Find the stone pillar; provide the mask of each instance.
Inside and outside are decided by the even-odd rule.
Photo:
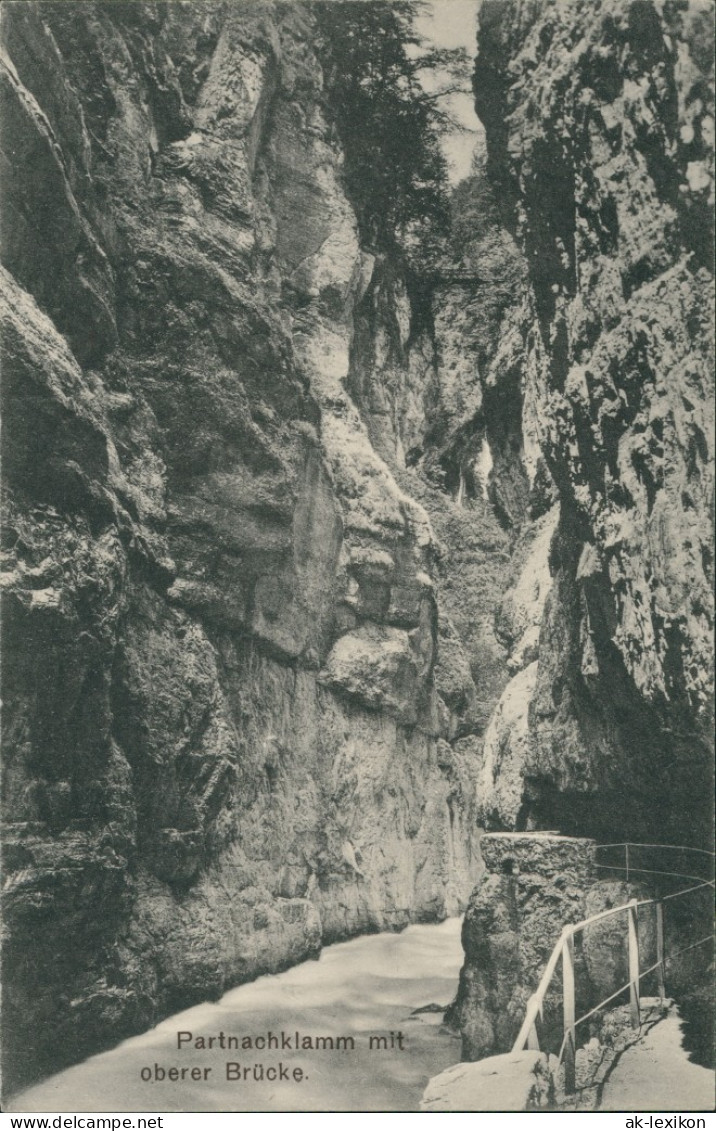
[[[463,927],[463,944],[466,956],[451,1020],[459,1025],[463,1036],[463,1060],[473,1060],[509,1050],[518,1032],[529,996],[533,993],[564,925],[584,918],[586,895],[593,881],[593,840],[563,837],[551,833],[486,833],[480,842],[486,870],[471,897]],[[560,983],[558,977],[546,1002],[544,1026],[556,1028],[561,1022]]]

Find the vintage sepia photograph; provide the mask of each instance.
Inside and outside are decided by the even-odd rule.
[[[714,1106],[714,593],[714,0],[1,0],[0,135],[2,478],[2,1111],[23,1113],[141,1113],[125,1127],[163,1127],[155,1113],[713,1112]]]

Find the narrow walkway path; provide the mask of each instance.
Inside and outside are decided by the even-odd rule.
[[[605,1111],[689,1112],[713,1110],[715,1097],[715,1073],[690,1061],[682,1045],[682,1022],[676,1007],[672,1005],[665,1018],[656,1025],[638,1042],[624,1052],[605,1084],[599,1109]]]

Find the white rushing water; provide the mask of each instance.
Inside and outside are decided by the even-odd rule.
[[[318,959],[231,990],[217,1003],[204,1003],[171,1017],[144,1034],[54,1076],[16,1096],[8,1110],[28,1112],[173,1111],[219,1112],[320,1111],[416,1111],[427,1079],[460,1059],[460,1041],[441,1026],[441,1012],[412,1012],[432,1003],[444,1006],[454,997],[462,956],[459,918],[436,925],[414,925],[400,934],[382,933],[327,947]]]

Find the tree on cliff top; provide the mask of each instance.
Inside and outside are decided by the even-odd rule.
[[[421,242],[448,232],[450,215],[447,164],[440,145],[440,136],[454,124],[440,102],[453,87],[428,90],[420,78],[429,72],[465,77],[466,55],[461,49],[429,49],[413,26],[420,4],[406,0],[387,3],[382,0],[329,0],[315,5],[321,38],[321,51],[330,111],[344,147],[346,186],[358,216],[362,240],[367,247],[379,251]]]

